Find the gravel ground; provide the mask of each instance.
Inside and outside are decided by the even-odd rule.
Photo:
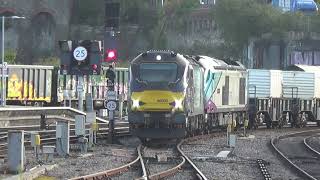
[[[308,150],[305,146],[303,142],[304,138],[306,138],[306,136],[297,136],[293,137],[290,137],[282,139],[281,138],[277,144],[277,146],[284,155],[289,158],[292,162],[311,175],[317,179],[320,177],[319,169],[320,165],[320,162],[316,155]]]
[[[106,146],[106,147],[102,146],[98,146],[94,148],[95,153],[88,153],[83,156],[71,155],[72,157],[64,159],[56,159],[54,164],[59,164],[58,168],[53,169],[53,170],[48,172],[47,175],[56,177],[58,179],[63,179],[95,173],[109,169],[115,168],[125,164],[131,161],[134,157],[130,155],[129,156],[114,156],[112,150],[114,148],[118,149],[119,147]]]
[[[89,174],[106,170],[121,166],[131,161],[136,158],[136,147],[140,142],[135,138],[125,137],[118,140],[123,145],[104,145],[102,144],[96,147],[94,151],[92,156],[81,158],[73,158],[67,161],[64,159],[58,163],[59,167],[54,169],[48,172],[48,175],[56,177],[58,179],[65,179],[71,177],[79,176]],[[123,176],[129,175],[129,177],[136,173],[129,171]],[[126,178],[125,177],[119,176],[118,179]]]
[[[256,159],[260,158],[268,162],[267,168],[273,179],[302,179],[294,174],[280,161],[278,156],[270,149],[270,138],[296,131],[308,130],[313,128],[306,128],[296,129],[287,128],[271,130],[263,129],[254,131],[250,131],[249,134],[255,137],[243,139],[237,136],[236,146],[233,151],[231,157],[220,159],[215,156],[222,150],[227,150],[226,143],[226,138],[224,133],[218,133],[213,137],[190,142],[181,147],[189,157],[192,158],[201,171],[210,179],[243,179],[247,180],[254,179],[263,179],[260,171],[257,166]],[[52,176],[58,179],[65,179],[73,177],[101,171],[121,166],[129,162],[135,158],[135,149],[140,142],[137,138],[127,137],[119,138],[119,145],[107,145],[103,142],[94,148],[92,152],[88,152],[85,156],[79,156],[79,153],[72,152],[68,158],[55,158],[53,162],[46,164],[58,164],[58,167],[47,173],[48,176]],[[139,170],[140,168],[137,164],[132,170],[112,179],[132,179],[140,176]],[[188,168],[168,179],[192,179],[190,168]],[[27,168],[34,167],[37,163],[33,161],[30,154],[27,157]],[[0,179],[3,177],[0,174]]]
[[[161,172],[165,171],[174,167],[179,163],[181,162],[172,162],[160,163],[154,162],[150,163],[151,162],[147,163],[146,164],[147,168],[149,171],[150,175],[153,175],[158,173]]]
[[[193,171],[189,170],[182,169],[182,170],[177,173],[173,176],[170,177],[166,180],[192,180],[196,179],[196,178],[193,173]]]
[[[65,179],[99,172],[118,167],[130,162],[136,158],[136,148],[140,142],[140,141],[135,138],[131,137],[124,137],[119,139],[120,144],[110,145],[100,141],[99,144],[92,148],[92,150],[85,154],[80,154],[80,152],[70,151],[69,157],[65,158],[54,158],[52,162],[45,162],[46,165],[51,164],[57,164],[57,167],[47,172],[45,175],[49,177],[54,177],[54,179]],[[132,179],[132,177],[139,177],[139,173],[134,169],[131,171],[129,171],[118,177],[114,177],[113,179]],[[37,165],[38,163],[32,159],[32,154],[28,153],[26,166],[28,170],[29,169]],[[0,179],[4,177],[0,175]]]
[[[225,158],[217,158],[216,155],[222,150],[233,150],[228,148],[227,149],[226,135],[222,133],[218,136],[211,138],[212,139],[199,140],[185,144],[182,147],[184,151],[195,163],[208,179],[241,179],[245,180],[256,179],[263,179],[259,168],[258,168],[256,160],[259,158],[265,160],[268,164],[267,169],[271,175],[272,179],[301,179],[288,168],[286,166],[273,151],[270,147],[270,139],[274,137],[296,131],[308,130],[313,128],[306,128],[296,129],[286,128],[284,129],[261,129],[254,131],[250,131],[249,134],[254,138],[241,138],[237,135],[236,146],[229,157]]]

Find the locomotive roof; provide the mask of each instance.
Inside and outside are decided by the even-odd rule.
[[[172,51],[156,50],[150,50],[139,55],[134,59],[130,62],[132,64],[144,62],[150,62],[154,61],[155,62],[173,62],[173,61],[179,64],[185,64],[187,61],[185,57],[183,57],[183,55],[176,53]]]
[[[299,64],[296,64],[289,66],[285,69],[288,70],[297,71],[312,72],[320,72],[320,66],[305,65]]]
[[[210,57],[206,56],[197,56],[196,59],[201,63],[203,67],[208,68],[220,69],[225,70],[246,70],[246,68],[241,63],[237,61],[227,60],[228,59],[223,60]]]

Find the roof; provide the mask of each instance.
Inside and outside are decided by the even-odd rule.
[[[320,66],[303,65],[301,65],[303,64],[295,64],[293,65],[289,67],[288,66],[288,70],[295,70],[309,72],[320,72]]]
[[[199,62],[206,68],[212,67],[216,69],[225,69],[234,70],[236,69],[241,70],[245,70],[245,68],[240,62],[236,61],[226,60],[228,59],[222,60],[206,56],[199,56]]]

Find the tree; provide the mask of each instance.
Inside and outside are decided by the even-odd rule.
[[[145,38],[145,40],[148,44],[148,49],[166,49],[167,46],[166,41],[166,33],[170,27],[177,30],[183,29],[184,21],[188,16],[187,16],[191,11],[199,6],[199,0],[175,0],[165,1],[164,7],[154,8],[150,8],[150,0],[136,0],[132,1],[124,0],[120,0],[121,6],[121,25],[123,29],[127,25],[131,24],[137,25],[138,28],[135,34],[136,39],[133,38],[131,41],[138,43],[143,41],[141,37]],[[169,26],[174,23],[174,28]],[[124,36],[123,32],[121,36]],[[132,46],[129,47],[132,48]]]
[[[173,0],[171,1],[164,1],[166,2],[161,12],[161,17],[158,23],[158,24],[154,30],[154,37],[153,46],[157,48],[162,48],[166,46],[165,43],[165,33],[169,28],[182,32],[185,28],[186,30],[185,23],[186,21],[192,11],[199,7],[199,1],[197,0]]]
[[[247,43],[248,39],[253,37],[260,38],[265,34],[269,34],[272,36],[268,36],[269,40],[275,39],[280,41],[288,31],[309,31],[318,32],[320,25],[319,15],[316,14],[312,15],[306,15],[299,12],[295,13],[290,12],[284,13],[270,5],[257,2],[256,0],[224,0],[222,1],[218,1],[212,12],[212,15],[222,33],[224,39],[229,48],[235,49],[233,56],[240,58],[242,53],[242,49]]]

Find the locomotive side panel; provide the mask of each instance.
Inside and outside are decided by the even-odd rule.
[[[233,71],[220,71],[215,73],[216,77],[215,80],[217,84],[217,85],[210,100],[214,104],[215,108],[215,110],[211,113],[220,112],[244,111],[242,110],[244,109],[246,102],[246,75],[245,71],[244,73]]]
[[[194,71],[193,80],[194,80],[193,85],[194,93],[193,102],[194,112],[191,114],[195,115],[202,114],[204,113],[203,94],[203,73],[202,69],[198,66],[194,66]]]

